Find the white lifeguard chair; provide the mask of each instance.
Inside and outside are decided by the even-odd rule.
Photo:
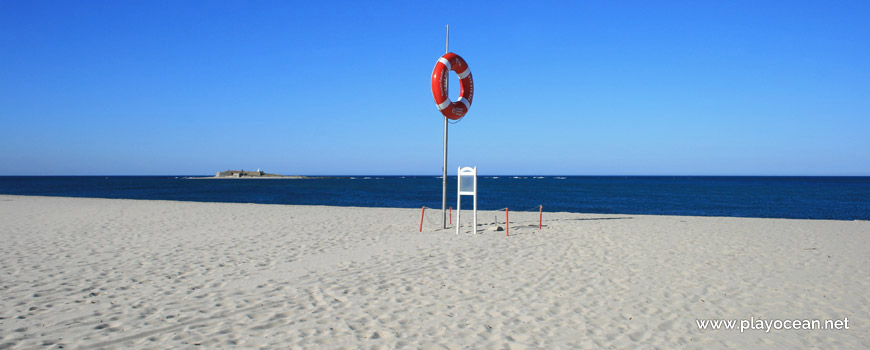
[[[477,168],[476,167],[462,167],[458,168],[457,185],[458,190],[457,195],[457,215],[456,234],[458,235],[460,231],[461,221],[461,196],[465,195],[469,195],[473,196],[473,227],[472,232],[477,233]]]

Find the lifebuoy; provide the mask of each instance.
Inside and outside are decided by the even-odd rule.
[[[453,120],[457,120],[463,117],[468,111],[472,103],[474,88],[471,72],[466,62],[458,55],[451,52],[440,57],[436,63],[431,80],[431,88],[436,105],[443,115],[448,118]],[[449,71],[455,71],[460,79],[461,90],[459,99],[455,102],[450,101],[448,94],[448,77]]]

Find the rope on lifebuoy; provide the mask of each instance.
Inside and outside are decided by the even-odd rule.
[[[458,55],[451,52],[440,57],[436,63],[432,76],[431,85],[433,95],[436,105],[443,115],[449,119],[454,120],[461,119],[468,111],[472,103],[474,88],[472,76],[470,69],[465,61]],[[450,101],[448,94],[448,75],[450,71],[456,72],[460,80],[460,98],[455,102]]]

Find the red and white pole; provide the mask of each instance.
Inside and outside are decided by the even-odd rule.
[[[425,208],[427,207],[423,206],[421,212],[421,216],[419,232],[422,232],[423,218],[424,218]]]
[[[505,208],[506,216],[506,237],[510,236],[509,235],[509,209],[507,208]]]
[[[542,205],[540,205],[539,208],[539,230],[541,229],[542,225]]]

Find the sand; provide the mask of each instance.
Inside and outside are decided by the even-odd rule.
[[[511,236],[489,230],[496,212],[483,211],[479,216],[482,235],[438,229],[438,211],[431,211],[419,234],[419,209],[362,208],[9,196],[0,198],[0,349],[11,348],[326,348],[333,349],[586,348],[690,348],[705,349],[736,348],[870,348],[870,222],[739,218],[544,213],[544,229],[537,230],[537,213],[511,212]],[[699,330],[696,319],[751,319],[849,319],[849,330]]]

